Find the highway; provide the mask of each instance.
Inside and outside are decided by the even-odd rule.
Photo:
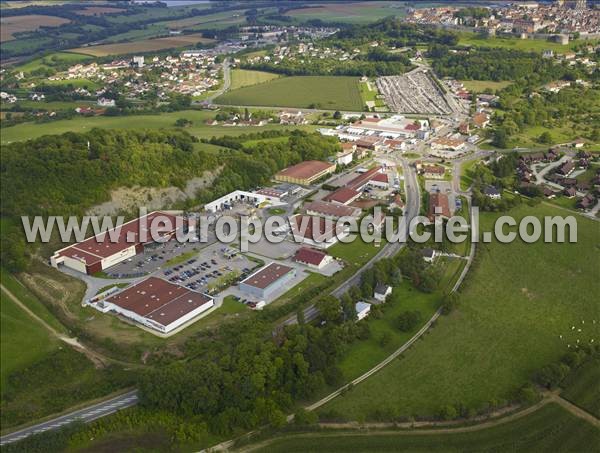
[[[21,440],[31,435],[45,432],[49,430],[54,430],[76,421],[80,421],[88,423],[123,409],[133,406],[138,403],[137,389],[117,396],[82,409],[76,410],[66,414],[11,433],[4,436],[0,437],[0,446]]]
[[[410,221],[419,214],[421,196],[415,170],[409,166],[408,160],[400,159],[403,167],[405,190],[405,204],[404,218],[407,231]],[[348,291],[351,287],[359,285],[362,273],[376,262],[384,258],[389,258],[397,254],[406,244],[405,242],[391,242],[384,245],[380,251],[360,268],[356,273],[333,290],[331,294],[338,298]],[[314,304],[310,304],[303,312],[305,322],[310,322],[318,316],[318,311]],[[278,328],[298,323],[296,314],[295,314],[278,324]]]

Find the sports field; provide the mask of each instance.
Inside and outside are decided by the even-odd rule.
[[[283,77],[268,82],[231,91],[217,98],[216,103],[232,105],[280,106],[284,107],[313,108],[336,110],[343,110],[362,111],[362,102],[358,84],[358,78],[354,77],[330,76],[295,76],[293,77]]]
[[[241,69],[234,69],[231,73],[231,85],[230,89],[232,90],[244,87],[249,86],[260,84],[281,77],[277,74],[262,71],[258,71]]]
[[[157,115],[139,115],[124,117],[99,116],[87,118],[81,117],[65,120],[59,120],[46,123],[24,123],[2,129],[1,140],[2,144],[35,138],[45,135],[53,135],[68,132],[86,132],[93,128],[122,129],[150,129],[173,128],[176,120],[182,117],[193,122],[192,126],[185,129],[189,133],[199,138],[209,138],[213,136],[222,136],[227,135],[234,136],[254,132],[260,132],[268,130],[286,130],[299,129],[307,131],[314,131],[316,127],[311,125],[297,126],[284,126],[277,124],[271,124],[261,127],[248,126],[244,127],[210,126],[203,122],[208,119],[214,117],[215,113],[210,111],[189,110],[180,112],[164,113]]]
[[[316,432],[301,434],[289,434],[285,437],[258,443],[262,447],[252,451],[261,451],[273,453],[316,452],[360,452],[367,451],[390,452],[443,452],[447,453],[468,452],[578,452],[591,451],[590,446],[600,444],[600,431],[571,414],[557,404],[551,403],[528,415],[499,425],[469,432],[462,432],[437,434],[426,430],[420,431],[385,431]]]
[[[578,216],[578,242],[574,244],[542,243],[526,244],[519,241],[507,245],[496,242],[479,245],[477,258],[460,295],[459,307],[450,316],[440,318],[431,333],[398,360],[324,407],[323,411],[332,410],[350,419],[368,418],[377,410],[391,411],[396,416],[433,416],[446,406],[462,404],[475,410],[485,409],[491,403],[509,399],[540,368],[557,360],[579,341],[584,342],[600,338],[600,322],[593,324],[594,319],[598,320],[598,303],[592,295],[600,293],[600,281],[596,278],[597,248],[589,245],[600,243],[600,230],[597,223]],[[564,215],[564,211],[545,206],[532,207],[522,206],[510,212],[517,220],[527,215]],[[480,216],[481,231],[490,231],[498,214],[487,213]]]
[[[182,47],[191,46],[201,43],[205,44],[213,42],[213,40],[205,38],[200,33],[161,38],[149,39],[124,43],[109,44],[77,48],[68,50],[72,52],[99,57],[111,55],[122,55],[134,53],[142,53]]]

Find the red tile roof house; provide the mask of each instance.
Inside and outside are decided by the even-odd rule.
[[[312,268],[321,269],[329,264],[333,259],[331,256],[322,251],[307,247],[303,247],[298,249],[294,257],[294,261]]]
[[[476,114],[473,117],[473,122],[475,126],[479,128],[483,128],[487,127],[488,124],[489,126],[490,119],[488,114],[481,112]]]
[[[567,176],[574,170],[575,166],[573,162],[569,161],[562,164],[556,172],[564,176]]]

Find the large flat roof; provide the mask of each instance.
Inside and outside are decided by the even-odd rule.
[[[330,168],[336,164],[328,162],[313,160],[305,161],[295,165],[286,168],[280,171],[276,176],[282,176],[300,179],[309,179]]]
[[[305,211],[313,211],[323,215],[335,217],[354,216],[360,215],[360,209],[354,208],[344,205],[337,204],[324,201],[313,201],[304,205]]]
[[[243,283],[260,289],[264,289],[266,288],[293,270],[293,268],[291,267],[273,262],[258,271],[241,282]]]
[[[107,299],[108,302],[165,326],[170,324],[193,310],[211,301],[210,297],[204,294],[189,290],[156,277],[151,277],[138,283]]]
[[[172,228],[167,232],[160,232],[160,236],[172,234],[175,230],[177,216],[167,213],[159,211],[155,211],[144,216],[121,225],[117,234],[116,228],[89,238],[60,250],[56,252],[57,255],[74,258],[83,262],[87,265],[93,264],[122,251],[132,246],[152,241],[152,236],[150,231],[151,227],[162,228],[161,222],[156,219],[163,217],[171,224]],[[111,239],[111,231],[116,237],[114,243]],[[155,220],[157,225],[152,225]]]

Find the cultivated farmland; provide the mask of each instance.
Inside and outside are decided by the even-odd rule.
[[[281,78],[257,85],[241,88],[227,93],[217,98],[216,103],[232,105],[281,106],[283,107],[314,108],[336,110],[343,110],[362,111],[362,102],[358,86],[358,79],[354,77],[316,76],[295,76]]]
[[[29,15],[3,17],[1,20],[0,35],[0,41],[2,42],[15,39],[15,33],[33,31],[38,29],[43,26],[46,27],[57,27],[66,23],[70,22],[70,20],[60,17],[33,14]]]
[[[479,410],[509,399],[540,368],[558,359],[577,344],[600,339],[599,306],[593,295],[600,292],[600,282],[593,276],[597,271],[597,245],[600,241],[600,232],[595,222],[578,216],[578,243],[542,243],[526,244],[519,241],[510,244],[492,243],[479,245],[477,258],[461,292],[458,309],[449,316],[440,318],[431,333],[398,360],[325,407],[352,419],[372,416],[375,411],[388,411],[396,416],[433,416],[446,406],[462,404],[467,407]],[[510,212],[517,220],[526,215],[544,216],[565,214],[556,208],[523,206]],[[480,219],[482,231],[490,231],[497,214],[483,214]]]
[[[231,74],[231,90],[249,86],[255,85],[266,82],[281,77],[277,74],[261,71],[246,70],[240,69],[234,69]]]
[[[390,16],[403,16],[405,13],[405,5],[401,2],[356,2],[352,3],[337,3],[325,4],[307,8],[295,9],[290,10],[285,14],[299,20],[311,20],[318,19],[326,21],[344,22],[351,23],[365,23],[378,20]]]
[[[170,37],[150,39],[124,43],[108,44],[71,49],[70,51],[96,57],[101,57],[111,55],[120,55],[149,52],[195,45],[199,43],[206,44],[214,41],[203,37],[201,34],[189,34]]]

